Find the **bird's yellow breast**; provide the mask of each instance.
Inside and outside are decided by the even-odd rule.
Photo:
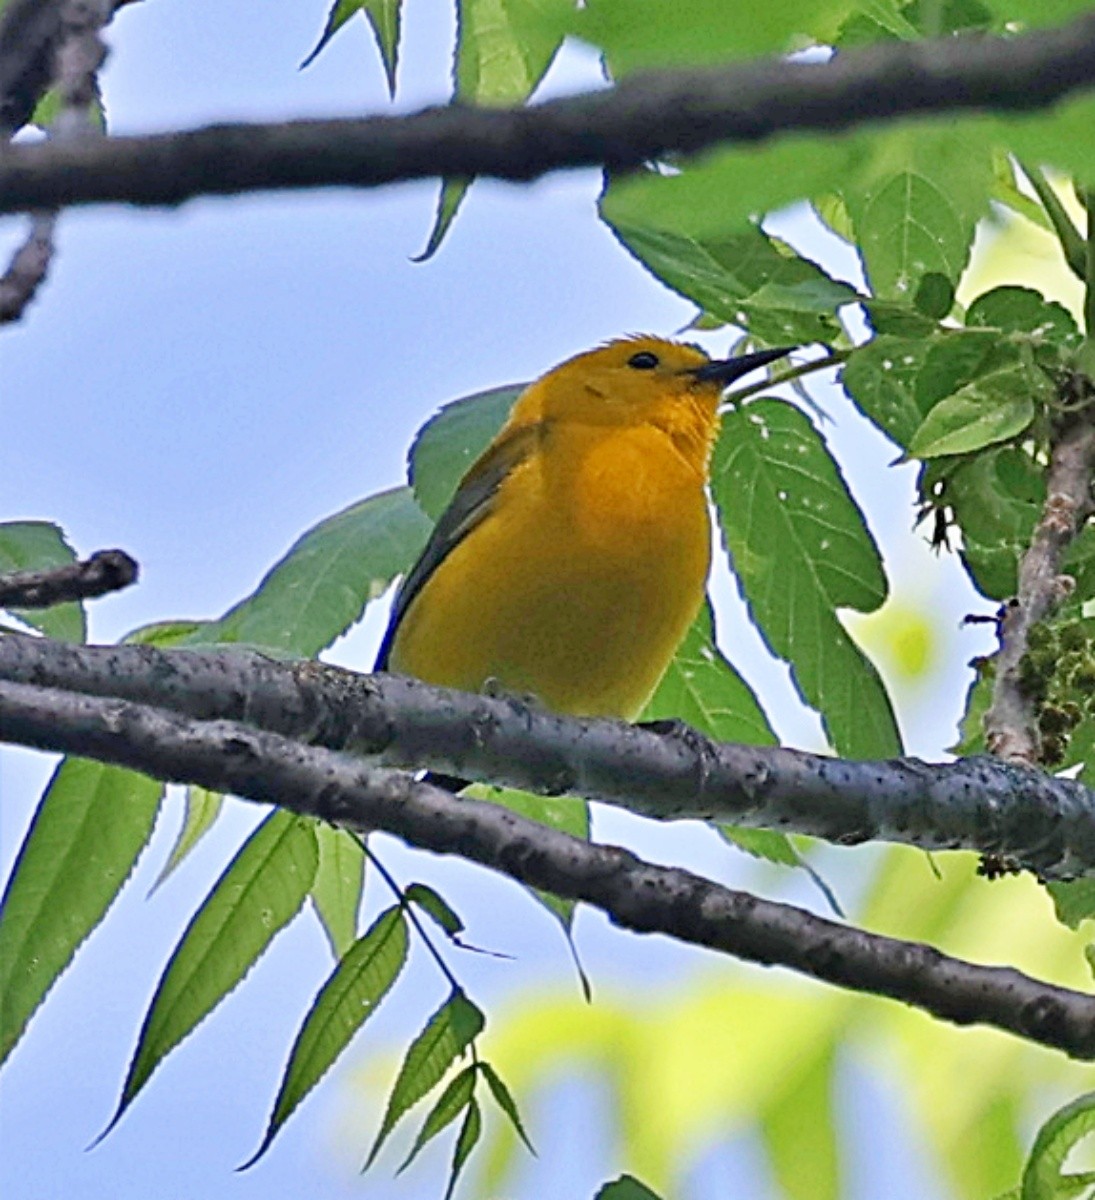
[[[405,612],[392,646],[391,668],[435,683],[477,692],[492,682],[507,691],[534,694],[546,706],[562,712],[635,718],[644,706],[702,602],[710,555],[710,535],[705,492],[706,444],[693,454],[675,431],[648,424],[609,426],[570,422],[542,428],[542,444],[503,480],[489,514],[440,563]]]

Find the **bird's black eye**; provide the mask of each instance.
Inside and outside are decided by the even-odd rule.
[[[634,369],[643,370],[648,370],[656,368],[659,364],[659,359],[656,354],[648,351],[635,353],[628,361],[628,365]]]

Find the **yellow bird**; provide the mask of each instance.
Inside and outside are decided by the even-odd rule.
[[[790,352],[779,348],[716,362],[694,346],[646,336],[619,340],[570,358],[524,390],[503,428],[466,474],[397,595],[376,667],[471,692],[492,688],[535,697],[547,708],[563,713],[636,719],[648,701],[702,603],[709,568],[711,539],[706,488],[721,393],[732,381]]]

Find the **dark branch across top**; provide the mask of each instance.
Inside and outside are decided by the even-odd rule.
[[[976,110],[1035,110],[1095,84],[1095,13],[1066,26],[1012,37],[960,37],[913,43],[888,43],[838,55],[827,63],[805,64],[776,59],[716,69],[632,75],[612,89],[517,109],[482,109],[451,104],[406,116],[221,125],[163,135],[107,139],[93,144],[40,144],[11,146],[0,152],[0,212],[89,203],[115,202],[173,206],[195,196],[330,186],[369,187],[418,178],[491,176],[522,182],[562,168],[601,166],[622,171],[672,153],[691,153],[725,142],[755,142],[785,131],[838,130],[897,116]]]

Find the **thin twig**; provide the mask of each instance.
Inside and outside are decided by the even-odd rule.
[[[792,130],[841,130],[901,116],[968,111],[1032,111],[1095,85],[1095,14],[1088,14],[1067,25],[1010,37],[964,36],[917,42],[887,42],[838,55],[824,64],[775,59],[712,69],[636,74],[609,89],[514,110],[452,105],[405,116],[225,125],[145,137],[114,138],[96,145],[31,145],[10,147],[0,159],[0,212],[103,202],[174,206],[194,196],[329,186],[371,187],[418,178],[491,176],[526,182],[558,169],[591,166],[625,171],[672,154],[691,154],[723,142],[755,142]]]
[[[0,606],[8,608],[45,608],[63,602],[90,599],[121,590],[135,582],[138,576],[138,564],[124,551],[114,549],[99,551],[85,560],[42,570],[13,572],[0,575]]]
[[[97,73],[107,53],[99,32],[113,14],[113,0],[39,0],[41,11],[30,14],[18,2],[13,15],[11,44],[1,39],[9,33],[9,18],[0,27],[0,111],[10,111],[10,120],[28,121],[38,96],[55,81],[60,109],[50,128],[50,136],[59,144],[77,140],[96,130],[91,112],[97,97]],[[45,208],[32,213],[28,237],[16,251],[0,283],[0,325],[20,320],[45,280],[54,254],[55,208]],[[44,73],[39,70],[42,60],[47,65]]]
[[[362,833],[381,828],[420,848],[458,856],[494,868],[525,884],[597,906],[621,926],[640,932],[657,932],[766,965],[782,965],[831,984],[897,999],[951,1022],[988,1024],[1079,1058],[1095,1059],[1095,997],[1034,980],[1015,970],[970,964],[922,945],[851,928],[793,907],[730,890],[682,869],[656,866],[619,847],[589,843],[522,817],[496,804],[461,798],[405,774],[371,766],[351,756],[307,746],[233,722],[190,720],[160,709],[22,685],[0,685],[0,728],[10,741],[123,765],[167,781],[190,782],[319,818]]]

